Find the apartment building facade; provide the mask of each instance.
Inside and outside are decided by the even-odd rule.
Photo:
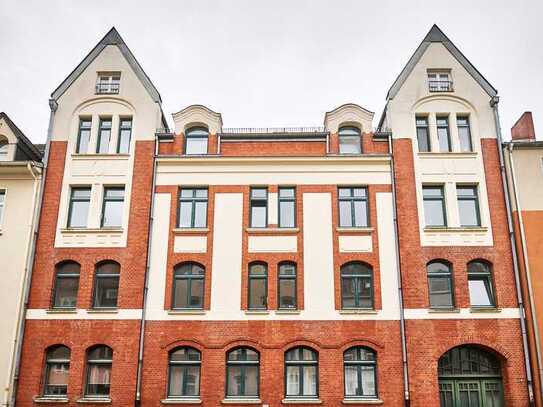
[[[324,126],[315,128],[237,129],[224,127],[221,114],[201,105],[191,105],[173,114],[174,131],[168,130],[158,93],[114,28],[109,32],[53,94],[47,170],[17,391],[17,405],[30,406],[39,403],[138,405],[298,405],[525,406],[531,402],[531,379],[523,344],[523,314],[516,294],[515,275],[500,166],[499,129],[496,125],[497,92],[435,25],[391,87],[377,131],[372,128],[373,112],[350,102],[324,114]]]
[[[20,348],[20,335],[24,320],[24,305],[29,275],[30,261],[34,240],[34,229],[36,221],[42,171],[42,152],[32,144],[6,113],[0,112],[0,246],[3,260],[0,270],[2,281],[0,285],[0,305],[2,309],[2,317],[0,322],[0,381],[2,388],[0,395],[0,405],[6,405],[11,397],[12,381]]]

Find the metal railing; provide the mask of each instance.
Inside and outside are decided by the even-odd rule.
[[[453,90],[453,82],[451,81],[435,80],[430,80],[429,83],[429,91],[432,92],[452,92]]]
[[[117,94],[119,93],[120,85],[119,83],[97,83],[96,86],[96,94]]]
[[[326,129],[322,126],[317,126],[313,127],[286,127],[244,128],[224,128],[221,130],[221,134],[229,135],[230,134],[245,134],[249,135],[260,134],[297,134],[320,133],[325,133]]]

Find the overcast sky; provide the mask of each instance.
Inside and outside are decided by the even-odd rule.
[[[115,26],[162,95],[164,112],[171,124],[171,114],[190,104],[199,103],[221,113],[225,127],[322,126],[324,113],[345,102],[355,102],[376,113],[375,126],[384,105],[387,90],[433,24],[437,23],[452,41],[498,90],[501,98],[500,111],[505,137],[509,137],[509,129],[523,111],[533,111],[539,138],[543,138],[543,0],[458,0],[447,2],[388,0],[309,0],[305,1],[287,0],[261,1],[255,0],[110,1],[0,0],[0,111],[5,111],[33,142],[45,142],[49,114],[48,99],[51,93],[95,45],[111,27]]]

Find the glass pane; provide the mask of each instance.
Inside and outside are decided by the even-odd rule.
[[[338,192],[339,197],[350,197],[352,192],[351,188],[340,188],[339,187]]]
[[[427,226],[445,226],[444,209],[444,204],[443,200],[424,200],[425,221]]]
[[[49,350],[47,353],[47,360],[60,359],[69,360],[70,356],[70,349],[64,346],[58,346]]]
[[[366,197],[367,195],[367,189],[365,188],[354,188],[353,191],[353,195],[356,197]]]
[[[466,199],[459,199],[458,204],[460,220],[460,226],[479,226],[480,222],[479,221],[477,200],[473,199],[468,200]]]
[[[185,387],[184,396],[199,396],[199,383],[200,367],[196,366],[187,366],[185,373]]]
[[[339,215],[340,227],[351,227],[353,226],[352,221],[351,202],[349,201],[340,201],[339,204]]]
[[[170,368],[170,376],[168,396],[183,396],[183,381],[185,377],[185,366],[173,365]]]
[[[317,366],[303,366],[303,396],[317,396]]]
[[[258,396],[258,366],[249,366],[245,368],[245,387],[244,396]]]
[[[87,389],[86,395],[101,395],[105,396],[109,395],[110,385],[110,381],[111,365],[102,365],[90,364],[89,367]]]
[[[108,262],[101,263],[97,271],[97,274],[118,274],[120,271],[120,267],[118,263],[114,262]]]
[[[107,129],[102,128],[99,132],[99,136],[97,148],[97,153],[104,154],[108,153],[109,149],[109,145],[111,132],[111,128],[107,128]]]
[[[260,275],[266,275],[267,273],[267,266],[263,264],[252,264],[250,265],[250,269],[249,271],[251,276]]]
[[[373,366],[361,366],[362,391],[364,396],[376,396],[375,373]]]
[[[360,227],[364,227],[368,226],[367,201],[355,201],[354,203],[355,217],[355,224],[354,226]]]
[[[188,129],[186,133],[187,137],[195,136],[202,137],[206,137],[208,136],[208,132],[207,128],[201,127],[194,127],[189,129]]]
[[[76,307],[78,290],[79,281],[79,277],[66,277],[58,278],[57,276],[55,291],[54,307]]]
[[[116,199],[121,200],[119,199],[124,199],[124,188],[116,187],[107,187],[109,188],[105,188],[104,194],[105,198],[112,199]]]
[[[267,225],[266,215],[267,209],[266,211],[266,206],[254,206],[254,204],[253,203],[251,210],[251,227],[266,227]]]
[[[208,140],[207,138],[187,138],[186,141],[186,154],[207,154],[207,150]]]
[[[279,284],[279,294],[280,292],[279,301],[279,308],[296,308],[296,284],[295,279],[280,279]]]
[[[194,227],[199,228],[203,228],[207,226],[207,201],[203,202],[195,202],[195,212]]]
[[[267,189],[265,188],[252,188],[251,191],[251,198],[260,199],[267,199]]]
[[[129,129],[121,129],[119,137],[118,152],[122,154],[127,154],[129,151],[130,146],[131,130]]]
[[[45,395],[67,395],[67,390],[69,375],[69,363],[49,363],[47,366],[47,370],[45,390]]]
[[[468,273],[490,273],[490,269],[488,265],[485,263],[478,261],[473,261],[468,264]]]
[[[279,196],[282,198],[294,198],[295,196],[295,189],[293,188],[280,188],[279,191]]]
[[[300,374],[300,370],[298,366],[286,366],[286,396],[295,396],[300,394],[300,381],[301,383]]]
[[[227,395],[230,396],[243,396],[242,381],[243,380],[242,375],[242,366],[227,366],[227,382],[228,380]]]
[[[430,273],[448,273],[450,272],[449,267],[447,264],[439,262],[433,262],[427,265],[427,272]]]
[[[316,359],[316,353],[310,349],[306,348],[302,348],[301,351],[302,360],[305,361],[315,361]]]
[[[356,289],[356,278],[342,278],[342,304],[344,308],[352,308],[356,307],[355,297]]]
[[[451,151],[450,149],[449,132],[448,127],[438,127],[437,131],[440,150],[442,152],[447,152]]]
[[[204,280],[202,279],[192,279],[191,284],[190,306],[193,307],[202,307],[203,305]]]
[[[196,189],[194,193],[194,196],[198,198],[207,198],[208,194],[208,190],[206,189]]]
[[[294,216],[295,218],[295,204],[292,200],[288,202],[280,202],[280,209],[279,220],[280,220],[279,227],[295,227]]]
[[[195,349],[186,347],[184,347],[176,350],[170,354],[170,360],[173,361],[200,361],[200,352]]]
[[[452,383],[441,383],[440,381],[439,385],[440,395],[440,407],[454,407],[453,400],[454,395],[453,392],[453,387]]]
[[[90,128],[88,129],[81,129],[79,135],[77,150],[78,153],[84,154],[88,152],[88,148],[90,137]]]
[[[100,277],[96,279],[95,298],[94,307],[117,307],[117,297],[118,293],[119,277]]]
[[[493,304],[490,283],[487,278],[474,278],[469,275],[469,284],[470,302],[471,306],[492,306]]]
[[[188,279],[175,279],[174,287],[174,291],[173,308],[188,308]]]
[[[183,198],[191,198],[195,196],[195,192],[197,192],[193,189],[182,189],[181,192],[180,196]]]
[[[122,225],[123,211],[124,201],[105,201],[104,204],[103,227],[121,227]]]
[[[346,396],[360,396],[361,394],[360,390],[358,386],[358,368],[355,366],[345,366],[345,392]]]
[[[361,140],[360,136],[339,136],[339,152],[342,154],[359,154],[361,151]]]
[[[417,135],[418,147],[419,151],[424,152],[429,152],[430,150],[430,142],[429,137],[428,130],[427,126],[426,128],[417,127]]]
[[[372,296],[373,292],[371,278],[367,277],[363,277],[358,279],[360,287],[359,286],[359,291],[358,306],[362,308],[370,308],[373,306],[372,301]]]
[[[88,359],[91,360],[111,360],[112,358],[112,349],[106,346],[99,346],[94,348],[89,352]]]
[[[71,203],[70,218],[69,216],[68,226],[77,228],[77,227],[81,228],[85,228],[87,225],[87,221],[90,201],[76,201]]]
[[[430,299],[430,305],[433,307],[452,307],[452,290],[450,277],[430,277],[428,283],[429,283]]]
[[[459,127],[458,129],[461,151],[465,152],[469,152],[472,151],[472,147],[471,138],[469,127]]]
[[[181,202],[180,205],[179,226],[182,227],[188,227],[186,228],[192,227],[192,202]]]
[[[254,279],[256,278],[251,278],[249,282],[249,290],[250,294],[249,303],[249,308],[266,308],[267,304],[266,279],[262,278]]]
[[[426,197],[443,197],[443,188],[438,186],[434,187],[429,186],[425,186],[424,188],[423,186],[423,196]]]

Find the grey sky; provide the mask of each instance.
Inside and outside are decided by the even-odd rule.
[[[49,111],[47,101],[50,94],[111,27],[115,26],[162,95],[164,111],[171,124],[170,114],[190,104],[201,103],[222,114],[225,127],[321,125],[325,112],[345,102],[355,102],[376,113],[375,126],[383,108],[387,90],[432,25],[436,23],[467,57],[498,90],[501,97],[500,110],[505,137],[509,137],[509,129],[524,110],[533,111],[539,138],[543,138],[543,47],[540,42],[543,37],[543,0],[457,0],[450,2],[387,0],[331,1],[259,0],[108,1],[0,0],[0,111],[5,111],[33,142],[45,142]]]

